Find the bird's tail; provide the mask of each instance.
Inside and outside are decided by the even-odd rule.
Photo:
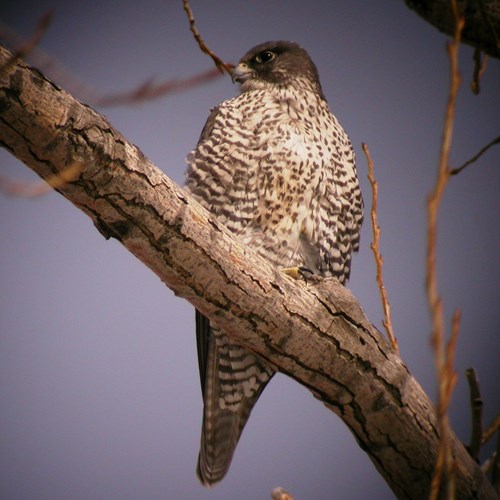
[[[274,368],[245,348],[230,341],[227,336],[215,328],[211,328],[207,319],[197,312],[197,329],[198,349],[204,406],[201,442],[197,471],[200,480],[205,486],[210,486],[221,480],[229,468],[236,446],[253,407],[267,384],[275,372]]]

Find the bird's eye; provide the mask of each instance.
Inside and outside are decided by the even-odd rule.
[[[256,62],[261,63],[266,63],[270,61],[275,58],[275,53],[271,51],[264,51],[255,56],[255,58]]]

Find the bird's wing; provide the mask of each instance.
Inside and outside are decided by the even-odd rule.
[[[363,218],[363,202],[356,172],[354,153],[350,141],[338,123],[334,118],[337,128],[336,132],[337,140],[336,151],[332,158],[331,163],[323,168],[317,187],[317,191],[310,204],[305,230],[301,236],[301,250],[306,266],[324,275],[331,275],[336,277],[343,283],[349,279],[352,252],[358,251],[360,230]]]

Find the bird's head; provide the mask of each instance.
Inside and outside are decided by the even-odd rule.
[[[284,86],[291,85],[299,79],[310,82],[321,94],[321,90],[317,68],[305,50],[296,43],[287,41],[273,41],[260,44],[251,49],[240,59],[239,64],[232,70],[232,77],[233,81],[240,83],[242,91],[258,88],[265,88],[269,84]]]

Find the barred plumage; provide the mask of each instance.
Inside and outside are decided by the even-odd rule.
[[[250,50],[233,72],[233,78],[241,84],[241,94],[220,104],[211,112],[196,148],[189,156],[186,189],[233,232],[270,262],[280,268],[302,266],[324,276],[335,276],[343,283],[349,278],[351,254],[359,248],[359,233],[363,215],[363,203],[356,174],[354,154],[348,137],[330,110],[322,92],[316,68],[304,49],[294,43],[278,41],[262,44]],[[198,474],[203,484],[210,485],[220,480],[227,471],[236,445],[252,408],[274,371],[271,366],[209,325],[208,321],[197,312],[197,337],[204,406],[204,414]]]

